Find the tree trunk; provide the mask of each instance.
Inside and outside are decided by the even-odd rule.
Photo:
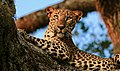
[[[13,0],[3,0],[1,1],[0,2],[0,71],[54,71],[58,70],[62,71],[66,71],[77,70],[75,71],[79,70],[75,68],[70,66],[70,65],[63,63],[65,62],[60,62],[60,64],[55,60],[54,60],[44,52],[40,49],[39,48],[35,48],[35,46],[26,41],[22,36],[19,31],[17,31],[14,21],[15,20],[11,17],[14,17],[15,11],[14,3]]]
[[[97,9],[100,13],[103,19],[108,30],[108,34],[110,37],[113,44],[114,48],[113,50],[114,54],[120,53],[120,0],[96,0],[96,7]]]

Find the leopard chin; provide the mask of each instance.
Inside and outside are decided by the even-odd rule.
[[[66,35],[62,33],[59,33],[56,35],[60,38],[62,38]]]

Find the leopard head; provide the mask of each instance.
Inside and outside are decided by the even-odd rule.
[[[74,28],[77,21],[79,21],[80,17],[81,19],[82,13],[81,11],[71,11],[67,9],[56,9],[52,7],[48,7],[47,10],[47,14],[49,18],[50,21],[49,24],[50,29],[48,30],[50,30],[55,34],[53,35],[59,37],[57,38],[70,37],[71,35],[71,33]]]

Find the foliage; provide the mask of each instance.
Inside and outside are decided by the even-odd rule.
[[[84,20],[84,18],[79,22],[78,23],[75,28],[73,32],[73,38],[74,42],[76,45],[77,46],[82,50],[86,51],[93,54],[103,57],[111,57],[112,53],[111,50],[112,52],[112,45],[110,40],[108,36],[107,35],[106,27],[105,26],[103,22],[98,23],[92,22],[94,23],[88,22],[87,24]]]

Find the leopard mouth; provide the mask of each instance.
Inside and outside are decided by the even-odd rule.
[[[57,35],[57,37],[61,38],[65,37],[69,37],[67,38],[71,37],[71,34],[68,32],[64,33],[60,32],[55,34]]]
[[[60,38],[66,37],[70,37],[70,32],[66,29],[60,30],[56,29],[55,32],[57,37]]]
[[[60,38],[64,37],[66,35],[62,33],[57,33],[57,36]]]

